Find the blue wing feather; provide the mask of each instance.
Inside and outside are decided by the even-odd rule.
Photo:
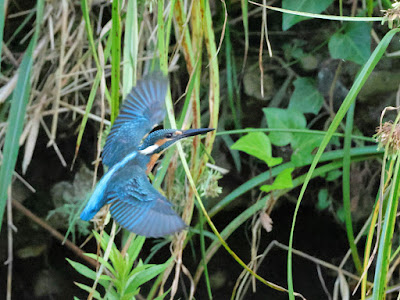
[[[165,116],[165,96],[167,91],[168,83],[167,78],[160,73],[153,73],[138,81],[137,84],[126,98],[123,104],[119,115],[116,119],[107,138],[102,155],[103,163],[111,167],[118,162],[122,160],[125,156],[133,151],[137,151],[140,143],[143,137],[150,132],[153,127],[161,122]]]
[[[129,162],[129,166],[120,170],[113,176],[116,180],[112,180],[109,185],[113,186],[111,193],[112,195],[112,204],[110,210],[113,217],[121,226],[132,232],[149,237],[159,237],[177,232],[185,228],[186,225],[180,217],[174,211],[170,202],[156,190],[149,182],[144,170],[141,166],[132,164],[134,162]]]
[[[115,121],[107,138],[103,151],[103,163],[110,167],[109,171],[105,174],[98,184],[87,205],[81,215],[82,220],[89,220],[106,204],[111,204],[110,211],[115,220],[122,226],[135,233],[149,237],[159,237],[177,232],[183,229],[187,226],[172,208],[172,204],[151,185],[146,175],[146,166],[150,158],[138,153],[138,148],[142,139],[153,127],[164,119],[165,113],[164,103],[168,84],[167,78],[160,73],[154,73],[139,81],[125,100],[119,115]]]
[[[178,232],[186,227],[186,225],[183,221],[174,211],[170,203],[160,194],[161,198],[155,199],[149,203],[134,203],[138,199],[127,201],[126,196],[123,201],[119,199],[113,202],[110,209],[112,216],[121,226],[134,233],[148,237],[160,237]]]

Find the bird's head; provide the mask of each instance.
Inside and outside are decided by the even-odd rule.
[[[201,128],[199,129],[180,130],[174,129],[164,129],[155,131],[149,134],[143,141],[143,142],[139,148],[139,152],[144,155],[152,155],[161,152],[178,141],[185,138],[197,135],[206,133],[215,129],[211,128]]]

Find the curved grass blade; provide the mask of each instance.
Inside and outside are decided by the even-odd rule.
[[[74,160],[76,159],[80,146],[90,111],[92,107],[97,90],[101,79],[103,75],[103,70],[97,53],[92,31],[90,19],[89,14],[89,6],[86,0],[81,0],[81,8],[86,30],[91,52],[95,61],[97,69],[97,73],[90,92],[88,102],[85,111],[85,115],[83,116],[76,144],[75,155]],[[109,36],[106,47],[104,53],[104,58],[106,62],[110,54],[111,43],[111,37]],[[111,98],[109,94],[107,89],[105,89],[105,95],[107,99],[111,103]]]
[[[347,116],[346,123],[344,144],[343,171],[342,181],[343,199],[343,204],[345,213],[345,217],[346,231],[352,255],[354,263],[359,274],[362,274],[362,269],[361,262],[355,242],[352,223],[351,209],[350,196],[350,173],[351,159],[350,155],[351,143],[351,134],[353,129],[353,125],[355,104],[353,103],[350,107]]]
[[[241,185],[216,204],[209,212],[209,215],[212,217],[233,201],[243,194],[273,177],[277,175],[287,168],[291,168],[296,167],[291,161],[273,168],[271,171],[264,172],[249,180],[245,183]],[[384,151],[378,151],[375,146],[367,146],[362,148],[351,148],[350,153],[351,157],[355,157],[363,155],[369,155],[380,154]],[[343,159],[344,155],[344,150],[336,150],[324,153],[321,157],[320,162],[326,162],[332,160],[339,159]],[[296,166],[301,167],[306,166],[311,164],[311,160],[309,161],[305,161],[304,165]]]
[[[369,59],[360,72],[348,94],[342,104],[328,129],[326,134],[308,171],[306,179],[303,185],[298,198],[293,218],[289,241],[289,247],[287,263],[287,277],[289,293],[289,299],[294,300],[295,296],[294,294],[292,270],[292,253],[294,234],[294,230],[296,222],[296,218],[300,205],[308,184],[317,165],[317,164],[330,140],[337,128],[340,124],[349,108],[356,98],[359,92],[365,83],[371,73],[381,58],[393,37],[396,33],[400,32],[400,28],[396,28],[388,32],[377,46]]]
[[[7,198],[7,194],[8,188],[11,183],[12,176],[15,166],[19,149],[19,141],[23,128],[26,108],[29,98],[31,86],[31,72],[34,58],[33,57],[33,51],[36,46],[43,14],[44,0],[38,0],[37,4],[36,19],[36,26],[34,34],[25,53],[18,72],[18,77],[16,87],[14,90],[12,99],[5,140],[2,163],[0,171],[0,232]]]
[[[266,206],[266,203],[271,196],[267,195],[252,205],[244,211],[228,224],[220,233],[222,238],[226,240],[236,229],[244,223],[255,214]],[[343,160],[336,160],[321,167],[317,168],[313,174],[312,173],[312,178],[318,177],[323,175],[331,171],[336,170],[342,166]],[[214,240],[208,248],[206,254],[207,262],[209,261],[220,247],[221,245],[219,240]],[[375,155],[364,155],[358,156],[353,159],[353,162],[362,161],[369,159],[375,158],[381,155],[380,153],[375,153]],[[306,175],[301,175],[293,180],[293,187],[290,189],[293,189],[299,186],[305,181]],[[199,265],[194,278],[195,282],[197,282],[200,276],[202,269],[203,261]],[[283,190],[281,191],[277,191],[274,195],[274,199],[276,199],[289,191],[287,190]]]

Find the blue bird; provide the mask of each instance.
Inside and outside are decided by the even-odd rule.
[[[171,129],[163,129],[148,133],[165,118],[165,97],[168,85],[168,79],[160,73],[153,73],[139,80],[125,100],[120,112],[113,125],[107,138],[102,155],[102,162],[110,168],[98,183],[89,201],[80,216],[82,220],[90,221],[104,205],[111,204],[110,211],[112,216],[121,226],[134,233],[148,237],[160,237],[177,232],[183,229],[187,226],[173,209],[171,203],[152,186],[147,177],[146,172],[154,163],[154,157],[158,157],[160,153],[179,140],[214,130],[209,128],[183,130]]]

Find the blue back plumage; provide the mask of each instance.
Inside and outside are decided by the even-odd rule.
[[[150,132],[153,127],[163,121],[165,114],[165,98],[168,85],[168,81],[166,77],[160,73],[153,73],[137,81],[137,84],[128,95],[124,101],[119,115],[116,119],[107,138],[103,151],[102,156],[103,163],[110,167],[123,159],[127,155],[133,151],[137,151],[138,147],[144,136]]]

